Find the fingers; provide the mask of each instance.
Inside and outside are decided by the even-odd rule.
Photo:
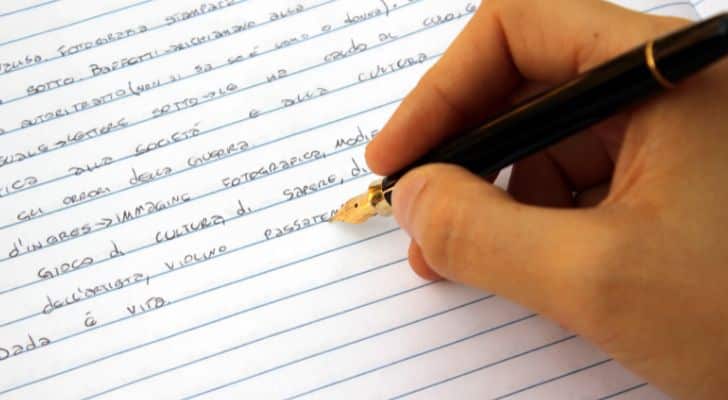
[[[597,205],[603,201],[607,196],[609,192],[610,186],[609,184],[602,184],[584,191],[580,193],[576,196],[575,202],[577,207],[582,208],[593,207]]]
[[[432,147],[448,134],[462,129],[486,110],[496,108],[499,102],[518,85],[520,78],[510,60],[505,39],[495,15],[486,8],[481,8],[437,64],[423,77],[417,86],[406,98],[384,128],[367,147],[366,156],[368,164],[375,173],[386,175],[413,161]]]
[[[409,262],[414,272],[422,278],[428,280],[438,280],[442,278],[431,269],[425,260],[422,252],[416,242],[412,241],[409,248],[408,255]]]
[[[545,153],[557,168],[568,183],[570,189],[574,191],[580,191],[606,181],[612,176],[614,165],[601,139],[590,132],[583,133],[570,137],[547,149]]]
[[[396,219],[415,241],[410,250],[410,259],[415,270],[422,276],[429,279],[439,276],[505,296],[539,311],[551,310],[556,301],[568,301],[569,295],[579,291],[573,288],[583,287],[591,264],[598,262],[600,253],[606,252],[614,242],[610,231],[602,219],[589,211],[571,211],[529,207],[515,202],[504,192],[461,168],[447,165],[429,165],[415,170],[405,176],[394,189],[393,207]]]
[[[623,113],[595,125],[581,133],[568,138],[540,153],[514,164],[514,175],[509,182],[509,192],[518,200],[528,204],[561,207],[572,206],[572,192],[577,192],[609,180],[613,172],[615,159],[620,147],[629,117],[629,113]],[[515,104],[523,99],[529,98],[546,89],[543,84],[529,82],[517,89],[509,102]]]
[[[613,169],[613,163],[602,140],[590,132],[585,132],[569,138],[543,152],[538,153],[517,162],[514,166],[508,188],[509,193],[517,200],[526,204],[554,207],[570,207],[574,205],[573,192],[579,192],[610,180]]]
[[[508,185],[508,192],[519,202],[526,204],[548,207],[573,207],[573,197],[572,190],[567,180],[552,159],[548,157],[546,153],[540,152],[524,159],[514,165]]]
[[[676,26],[674,22],[662,17],[647,16],[596,0],[491,0],[484,3],[442,58],[421,80],[417,86],[404,101],[388,123],[367,148],[367,162],[373,171],[381,175],[389,174],[415,160],[446,137],[503,108],[509,95],[525,80],[555,84],[566,80],[644,41]]]
[[[674,90],[634,109],[631,116],[629,127],[625,133],[614,175],[613,185],[606,202],[634,201],[637,197],[641,201],[675,209],[681,204],[690,204],[689,198],[694,195],[706,198],[705,193],[713,193],[715,187],[724,185],[717,180],[707,179],[709,171],[723,171],[722,165],[728,157],[728,148],[725,141],[728,116],[723,110],[728,102],[728,60],[724,60],[691,77]],[[694,209],[686,209],[686,214],[680,217],[695,219],[688,216]],[[676,179],[678,171],[682,178]]]

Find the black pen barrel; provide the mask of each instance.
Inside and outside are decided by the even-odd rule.
[[[728,52],[728,12],[709,19],[701,23],[654,41],[654,53],[659,68],[665,78],[673,82],[678,82],[725,56]]]
[[[653,44],[643,45],[591,70],[564,84],[527,100],[479,127],[446,143],[397,173],[383,179],[383,189],[391,204],[391,190],[399,178],[412,168],[429,163],[448,163],[460,165],[471,171],[485,176],[494,173],[528,155],[540,150],[613,115],[624,108],[663,90],[666,83],[676,83],[724,56],[728,50],[728,14],[724,14],[656,40]],[[651,69],[648,60],[650,51],[653,61]],[[656,77],[661,74],[662,82]]]

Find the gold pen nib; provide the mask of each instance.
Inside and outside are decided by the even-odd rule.
[[[340,209],[329,221],[333,222],[337,221],[354,224],[360,224],[365,222],[372,216],[377,215],[377,211],[369,202],[369,193],[364,193],[347,201]]]
[[[347,201],[341,208],[328,222],[333,222],[337,221],[354,224],[360,224],[365,222],[371,217],[376,215],[387,216],[391,215],[391,207],[385,198],[382,188],[382,181],[378,180],[370,184],[367,192],[359,195]]]

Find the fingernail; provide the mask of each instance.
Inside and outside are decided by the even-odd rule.
[[[427,175],[414,171],[402,178],[396,185],[393,192],[393,212],[394,216],[401,228],[405,230],[416,242],[417,238],[413,236],[412,225],[413,208],[420,193],[424,188],[427,182]]]

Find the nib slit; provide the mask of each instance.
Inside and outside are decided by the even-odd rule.
[[[369,202],[369,193],[365,193],[351,199],[345,203],[330,221],[339,221],[354,224],[359,224],[365,222],[371,217],[377,214],[375,209]]]

